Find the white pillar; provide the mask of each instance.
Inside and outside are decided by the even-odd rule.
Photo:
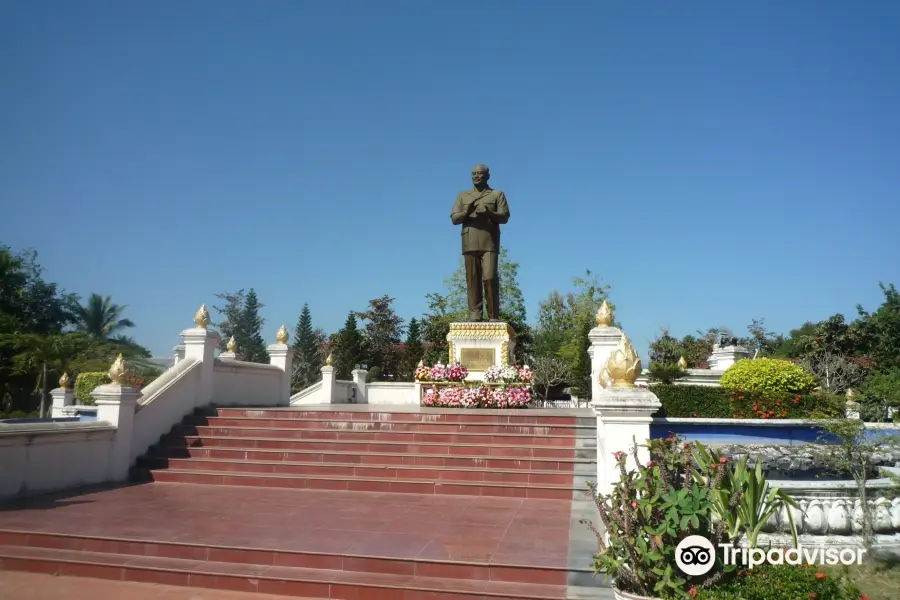
[[[294,352],[292,348],[286,344],[277,343],[268,346],[267,349],[270,359],[270,364],[276,366],[282,370],[282,380],[281,391],[276,405],[281,406],[289,406],[291,393],[291,380],[293,368],[293,360]]]
[[[213,388],[214,362],[215,350],[221,338],[217,332],[204,328],[196,327],[181,331],[184,348],[184,358],[197,359],[203,363],[200,368],[200,381],[195,399],[195,407],[207,406],[212,402]]]
[[[592,398],[597,398],[600,392],[603,388],[598,377],[606,364],[610,356],[617,346],[624,333],[616,327],[599,325],[589,332],[589,338],[591,345],[588,350],[589,355],[591,359],[591,374]]]
[[[333,366],[326,365],[321,368],[322,378],[322,388],[321,392],[324,403],[330,404],[334,403],[335,383],[335,370]]]
[[[649,451],[644,446],[650,437],[651,415],[662,406],[658,399],[648,388],[628,387],[610,387],[601,391],[592,398],[592,407],[597,417],[598,457],[597,475],[598,491],[605,494],[609,494],[620,476],[613,453],[619,451],[627,453],[629,466],[634,468],[631,447],[637,442],[639,459],[645,464],[649,459]]]
[[[714,345],[712,354],[708,359],[708,364],[711,370],[716,371],[724,371],[738,361],[749,357],[750,353],[747,349],[741,346],[730,346],[722,347]]]
[[[180,344],[173,347],[173,355],[175,363],[176,364],[185,357],[185,344]]]
[[[357,390],[357,395],[356,402],[360,404],[367,404],[367,375],[368,371],[363,369],[356,369],[351,372],[352,378]]]
[[[67,416],[65,413],[65,407],[74,405],[74,396],[72,388],[55,388],[50,393],[52,399],[51,412],[51,418],[59,418]]]
[[[140,393],[139,389],[114,383],[99,386],[91,392],[98,408],[97,413],[97,421],[105,421],[118,428],[113,438],[113,446],[109,455],[109,466],[108,479],[118,481],[127,479],[131,463],[133,439],[133,426],[135,409]]]

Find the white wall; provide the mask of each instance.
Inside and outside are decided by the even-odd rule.
[[[253,363],[234,360],[225,360],[215,359],[213,380],[213,404],[220,406],[276,406],[286,404],[286,399],[282,398],[283,371],[279,367],[268,364]]]
[[[143,454],[174,426],[194,411],[196,397],[200,384],[202,362],[195,359],[182,359],[145,389],[134,414],[133,439],[131,446],[131,457],[132,463]]]
[[[404,405],[419,405],[418,391],[416,384],[412,382],[373,382],[367,384],[366,389],[368,404]]]
[[[85,485],[105,482],[112,479],[111,468],[112,442],[117,428],[105,423],[49,423],[45,422],[13,425],[0,425],[0,499]]]

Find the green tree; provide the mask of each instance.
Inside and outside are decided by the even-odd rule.
[[[265,319],[259,315],[259,311],[263,306],[259,301],[255,291],[252,287],[247,294],[240,320],[239,335],[235,336],[238,347],[238,356],[244,361],[259,363],[269,363],[269,358],[262,332]]]
[[[365,321],[365,347],[369,365],[376,369],[376,378],[381,379],[396,379],[400,374],[400,353],[398,347],[400,343],[403,329],[403,319],[397,316],[392,306],[394,299],[386,295],[369,301],[369,310],[355,313],[356,317]]]
[[[425,296],[428,307],[428,312],[420,320],[423,342],[425,347],[424,360],[427,365],[433,365],[439,362],[447,362],[449,353],[447,338],[451,322],[465,320],[465,315],[451,312],[449,308],[449,300],[447,296],[439,293],[430,293]]]
[[[412,318],[409,323],[407,330],[407,335],[401,363],[400,375],[400,379],[404,381],[412,381],[416,367],[419,361],[423,359],[424,354],[424,350],[422,342],[422,335],[419,322],[416,318]]]
[[[89,344],[89,340],[79,333],[62,334],[6,334],[0,335],[0,346],[13,349],[13,369],[19,373],[38,373],[34,391],[40,391],[39,417],[43,418],[48,415],[50,383],[52,378],[59,378],[69,362],[78,351]]]
[[[125,328],[134,327],[134,322],[122,316],[127,306],[114,304],[110,296],[102,296],[93,292],[85,305],[76,307],[75,311],[76,321],[75,325],[76,329],[95,339],[106,339]]]
[[[859,315],[858,326],[861,340],[859,354],[867,354],[873,358],[878,369],[884,372],[900,367],[900,295],[893,284],[886,286],[882,283],[878,283],[884,296],[884,300],[881,306],[871,314],[863,310],[861,304],[857,308]]]
[[[311,313],[308,304],[304,304],[294,333],[294,368],[292,380],[292,388],[294,392],[304,389],[321,379],[320,370],[324,362],[321,349],[321,340],[320,336],[313,327]]]
[[[240,328],[240,324],[246,299],[246,294],[244,288],[232,293],[227,292],[216,294],[216,297],[224,301],[224,305],[212,307],[222,316],[215,325],[219,330],[221,334],[221,339],[219,343],[218,349],[223,352],[227,350],[227,344],[231,337],[235,337],[236,342],[238,341],[236,334]]]
[[[362,334],[359,330],[355,314],[352,310],[348,315],[343,328],[332,337],[332,355],[336,378],[344,380],[350,379],[352,371],[356,365],[364,362],[366,354],[365,342]]]

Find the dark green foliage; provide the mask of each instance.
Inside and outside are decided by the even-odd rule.
[[[350,380],[352,371],[356,365],[365,361],[366,351],[363,335],[358,329],[355,313],[351,311],[348,316],[343,329],[333,336],[332,356],[336,379]]]
[[[449,309],[449,300],[447,296],[436,293],[426,294],[426,300],[428,304],[428,312],[420,320],[424,353],[424,362],[428,365],[447,362],[449,353],[446,337],[449,332],[450,323],[454,320],[455,316]]]
[[[75,325],[78,330],[95,339],[106,339],[112,337],[117,331],[135,326],[131,320],[121,317],[127,306],[114,304],[109,296],[92,293],[85,305],[79,305],[75,307]]]
[[[416,366],[424,357],[424,350],[422,342],[422,333],[420,327],[419,322],[416,318],[412,318],[408,325],[406,342],[403,352],[401,368],[399,380],[406,381],[412,381]]]
[[[575,353],[575,359],[572,363],[572,379],[570,383],[571,394],[576,397],[582,400],[590,400],[592,395],[591,370],[591,360],[587,350],[590,348],[590,340],[588,335],[593,326],[593,321],[585,319],[581,325],[581,339],[580,352]]]
[[[861,597],[858,589],[832,570],[808,565],[770,565],[766,564],[750,570],[739,571],[734,579],[720,586],[700,591],[694,598],[700,600],[856,600]]]
[[[663,406],[655,416],[678,418],[684,417],[715,418],[729,418],[733,417],[730,401],[730,393],[720,387],[692,385],[656,384],[651,386],[651,390],[656,394]]]
[[[648,371],[648,378],[651,383],[658,382],[664,384],[670,384],[679,379],[687,375],[686,371],[682,370],[678,362],[670,363],[665,363],[651,362]]]
[[[320,334],[313,328],[311,314],[308,304],[304,304],[295,329],[293,346],[294,352],[293,364],[292,392],[297,392],[315,383],[321,379],[320,369],[324,363],[322,355]]]
[[[238,355],[241,360],[258,363],[269,363],[269,358],[262,332],[264,320],[258,313],[262,306],[255,291],[252,287],[246,297],[241,317],[240,336],[235,336],[238,344]]]
[[[219,351],[224,351],[230,338],[234,336],[237,347],[237,358],[244,361],[262,363],[268,363],[269,359],[262,331],[264,320],[259,313],[260,309],[264,306],[259,300],[255,290],[251,288],[246,294],[243,289],[233,293],[223,293],[215,295],[226,302],[224,307],[213,307],[223,316],[217,325],[222,336],[219,346]]]
[[[364,332],[366,356],[370,367],[378,367],[378,379],[383,380],[396,380],[400,374],[400,353],[397,348],[401,341],[403,319],[395,314],[392,304],[394,299],[386,295],[369,301],[369,310],[362,312],[356,312],[355,317],[366,321]]]
[[[874,313],[865,312],[861,306],[856,307],[860,315],[859,326],[865,346],[865,353],[873,358],[879,370],[886,371],[900,367],[900,294],[893,284],[886,286],[882,283],[878,284],[885,298],[882,304]]]
[[[74,388],[74,396],[78,404],[85,405],[95,405],[91,392],[97,387],[111,382],[106,372],[86,372],[79,374],[76,378]]]

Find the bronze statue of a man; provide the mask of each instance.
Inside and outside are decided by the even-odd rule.
[[[487,166],[480,164],[472,169],[473,189],[462,192],[457,197],[451,212],[451,220],[454,225],[462,225],[461,236],[466,275],[468,303],[471,321],[483,320],[483,299],[486,298],[488,320],[499,321],[500,304],[499,293],[498,258],[500,247],[500,225],[509,222],[510,212],[504,192],[488,187],[490,172]]]

